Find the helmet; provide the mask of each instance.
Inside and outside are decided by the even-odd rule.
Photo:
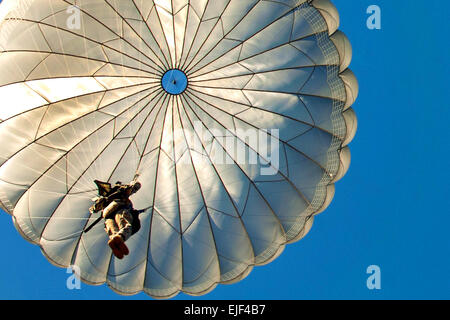
[[[138,189],[139,191],[141,187],[141,183],[139,182],[133,182],[132,185],[132,192],[134,193],[138,191]]]

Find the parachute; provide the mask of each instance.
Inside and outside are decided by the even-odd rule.
[[[18,232],[27,240],[39,246],[49,262],[61,267],[79,266],[82,281],[95,285],[106,283],[116,292],[127,295],[143,292],[157,298],[169,298],[181,292],[191,295],[207,294],[220,283],[229,284],[245,278],[255,266],[267,264],[279,256],[287,244],[300,240],[311,228],[315,215],[324,211],[334,197],[334,184],[347,172],[350,162],[349,144],[356,133],[357,121],[352,107],[359,89],[356,78],[348,68],[352,55],[350,42],[338,29],[339,13],[329,0],[293,0],[271,1],[245,0],[133,0],[93,0],[73,1],[51,0],[4,0],[0,9],[0,206],[11,215]],[[140,216],[141,228],[127,243],[131,253],[123,260],[116,259],[106,244],[108,239],[101,223],[83,232],[97,217],[88,211],[97,192],[96,180],[112,183],[132,180],[138,175],[143,188],[131,198],[136,209],[146,208]]]

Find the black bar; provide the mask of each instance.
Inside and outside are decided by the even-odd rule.
[[[98,219],[97,217],[97,220],[96,220],[88,227],[84,230],[84,233],[86,233],[90,231],[94,226],[100,222],[103,218],[101,215]]]

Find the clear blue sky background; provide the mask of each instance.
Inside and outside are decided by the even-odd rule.
[[[351,147],[353,158],[349,172],[337,185],[337,192],[332,204],[326,212],[317,217],[312,230],[306,238],[288,247],[279,258],[267,266],[255,268],[245,280],[233,285],[220,285],[203,299],[439,299],[450,299],[449,178],[449,130],[450,110],[449,95],[450,53],[448,16],[450,12],[450,2],[443,0],[414,1],[406,0],[333,0],[341,15],[341,28],[353,43],[354,55],[351,67],[360,81],[360,95],[354,107],[359,118],[359,129]],[[51,266],[36,247],[28,243],[19,236],[12,224],[10,216],[0,212],[2,250],[0,269],[0,299],[152,299],[143,294],[131,297],[120,297],[105,286],[94,287],[83,284],[81,290],[70,291],[66,288],[67,270]],[[366,28],[366,8],[374,3],[382,8],[382,30],[371,31]],[[380,266],[382,290],[369,291],[366,286],[366,268],[373,264]],[[193,299],[181,293],[174,299]]]

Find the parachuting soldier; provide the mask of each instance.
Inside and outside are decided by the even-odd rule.
[[[123,184],[120,182],[116,182],[115,186],[111,188],[111,184],[95,180],[97,186],[99,191],[99,196],[92,200],[96,201],[89,210],[91,214],[102,211],[101,217],[88,228],[85,232],[89,231],[93,226],[103,218],[105,221],[105,230],[109,237],[108,244],[116,257],[120,259],[129,254],[129,250],[125,243],[128,239],[140,229],[139,214],[145,210],[135,210],[129,197],[141,188],[141,184],[135,180],[129,184]]]

